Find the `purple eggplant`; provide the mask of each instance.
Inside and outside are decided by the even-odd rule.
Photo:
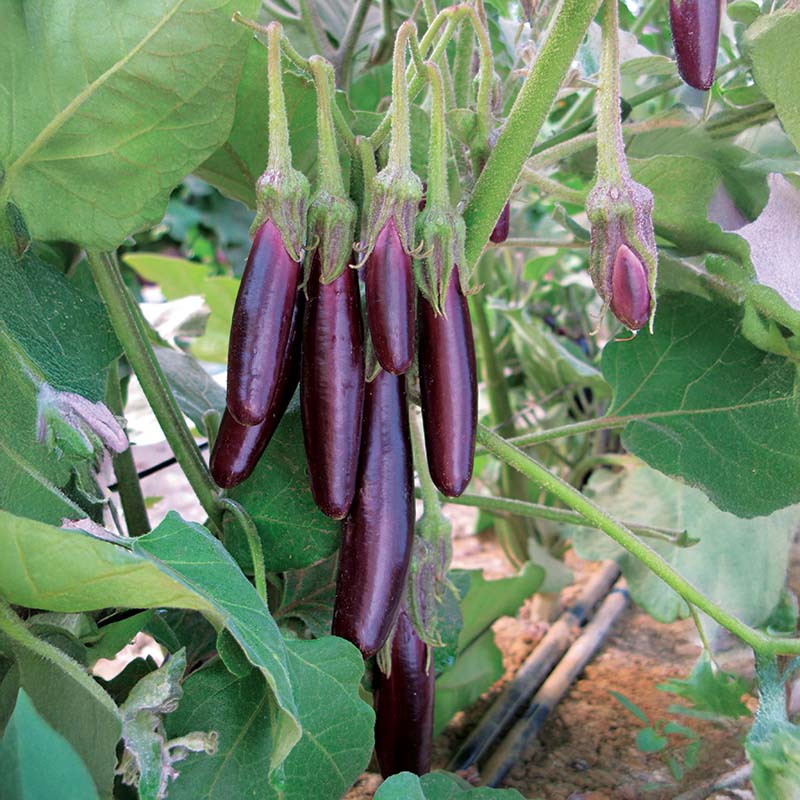
[[[384,643],[395,621],[407,577],[412,549],[415,514],[412,459],[405,385],[405,378],[382,371],[366,386],[361,449],[355,498],[343,525],[333,617],[332,633],[349,640],[359,648],[365,658],[374,655]]]
[[[428,646],[420,640],[406,611],[401,609],[391,647],[391,672],[387,678],[378,668],[375,683],[374,705],[376,714],[375,733],[375,747],[381,774],[385,778],[405,770],[420,775],[430,772],[433,731],[435,676]]]
[[[610,307],[613,314],[631,330],[638,330],[645,326],[650,317],[651,301],[647,273],[642,262],[634,252],[625,244],[620,244],[613,263],[611,281],[611,294]]]
[[[215,481],[221,488],[230,488],[244,481],[252,472],[271,439],[293,396],[300,377],[300,365],[301,343],[300,330],[305,302],[303,292],[298,291],[288,339],[286,346],[286,355],[282,360],[282,372],[278,378],[279,391],[275,396],[275,401],[262,422],[252,426],[245,426],[237,422],[226,407],[210,459],[210,470]]]
[[[229,346],[228,367],[227,407],[234,419],[242,425],[257,425],[265,420],[281,389],[280,383],[302,271],[300,265],[291,258],[275,225],[268,219],[256,232],[234,307]]]
[[[454,267],[448,285],[444,302],[444,314],[437,316],[425,298],[419,298],[420,318],[419,368],[421,401],[428,464],[432,478],[438,489],[447,496],[457,497],[466,489],[472,474],[477,424],[477,386],[475,350],[468,304],[460,286],[458,267]]]
[[[413,361],[415,332],[414,305],[415,289],[411,257],[404,250],[394,219],[390,217],[376,238],[375,245],[365,265],[365,292],[367,320],[377,359],[384,370],[397,375],[405,373]]]
[[[714,81],[718,47],[721,12],[721,0],[670,0],[670,20],[672,36],[680,75],[687,84],[699,90],[709,90]]]
[[[321,284],[319,255],[315,254],[307,287],[308,301],[305,313],[302,350],[301,405],[304,439],[312,492],[316,503],[325,514],[335,519],[342,519],[347,513],[355,495],[364,400],[364,364],[363,331],[356,271],[349,268],[329,284]]]
[[[499,217],[490,235],[490,241],[497,244],[505,242],[508,237],[510,222],[510,202],[507,201],[503,208]]]

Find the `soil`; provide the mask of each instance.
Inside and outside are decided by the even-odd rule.
[[[679,699],[656,688],[670,678],[686,678],[702,650],[697,631],[691,619],[668,624],[658,623],[632,605],[617,620],[604,645],[550,716],[538,738],[500,786],[517,789],[526,799],[546,800],[672,800],[747,763],[742,745],[752,720],[712,722],[671,714],[666,708]],[[434,769],[443,768],[544,634],[549,624],[540,620],[533,599],[524,604],[516,618],[503,618],[494,625],[496,642],[503,654],[505,673],[472,707],[458,714],[434,743]],[[673,779],[662,753],[644,753],[636,745],[636,734],[645,726],[610,695],[615,690],[631,700],[652,720],[672,720],[691,727],[701,738],[698,764],[677,782]],[[490,579],[513,573],[491,535],[472,536],[456,533],[454,544],[454,566],[484,569]],[[717,660],[724,669],[751,677],[753,668],[751,653],[729,637],[717,643]],[[558,607],[563,606],[597,567],[568,554],[567,563],[574,573],[575,582],[560,593]],[[345,800],[369,800],[380,785],[380,777],[366,772],[348,794]],[[475,529],[461,507],[451,507],[457,532]],[[753,798],[746,782],[733,792],[698,795],[711,798]],[[667,752],[681,757],[686,738],[671,736]],[[800,555],[794,562],[790,584],[800,588]],[[477,784],[479,772],[475,769],[464,777]],[[756,702],[749,697],[746,704],[754,711]]]

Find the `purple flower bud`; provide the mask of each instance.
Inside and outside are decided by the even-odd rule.
[[[617,250],[612,269],[612,291],[610,305],[612,313],[631,330],[638,330],[646,324],[650,315],[650,297],[647,273],[642,262],[627,245],[621,244]]]

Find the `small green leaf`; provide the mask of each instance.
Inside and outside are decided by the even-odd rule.
[[[96,800],[99,796],[88,769],[67,739],[53,729],[37,711],[24,689],[20,689],[13,714],[0,741],[0,799],[5,800],[41,800],[46,797],[52,800]]]
[[[524,800],[521,794],[513,789],[497,789],[485,787],[473,787],[455,774],[436,771],[419,777],[408,772],[400,773],[392,776],[383,783],[375,794],[375,800],[463,800],[515,800]]]
[[[666,738],[657,734],[655,730],[650,727],[646,727],[638,732],[636,736],[636,743],[638,748],[643,752],[658,752],[664,749],[669,741]]]
[[[305,569],[288,571],[282,574],[282,590],[280,604],[274,613],[276,620],[280,626],[288,626],[293,628],[297,622],[314,638],[319,638],[330,633],[332,621],[332,613],[335,594],[337,557],[333,556]]]
[[[620,693],[615,691],[610,691],[610,694],[630,712],[646,725],[649,725],[649,721],[645,713],[635,704],[631,700]]]

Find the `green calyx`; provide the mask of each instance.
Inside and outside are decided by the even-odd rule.
[[[357,215],[356,205],[348,198],[335,196],[320,190],[313,199],[308,213],[309,235],[310,240],[309,249],[318,249],[321,267],[321,282],[327,284],[339,277],[349,266],[353,251],[352,247]],[[306,273],[310,270],[311,258],[307,259]]]
[[[421,181],[411,168],[411,150],[408,87],[405,76],[406,71],[405,52],[410,42],[416,43],[416,27],[412,21],[406,21],[400,27],[396,36],[393,60],[391,135],[387,166],[373,178],[370,188],[370,207],[365,223],[365,240],[362,244],[362,264],[374,248],[376,239],[389,218],[393,216],[403,248],[407,254],[413,254],[415,247],[415,222],[423,191]]]
[[[269,120],[269,148],[267,168],[256,183],[256,216],[251,227],[251,236],[267,219],[271,220],[280,233],[287,251],[292,259],[298,262],[302,260],[306,233],[306,215],[310,190],[308,181],[303,173],[293,168],[289,140],[289,133],[282,79],[281,54],[282,27],[277,23],[272,23],[267,27],[268,49]]]
[[[464,245],[466,231],[463,219],[451,208],[426,207],[417,220],[417,233],[424,249],[422,257],[414,260],[414,271],[417,288],[431,305],[437,315],[444,314],[444,303],[454,265],[460,267],[459,274],[463,292],[467,293],[468,271],[462,265],[466,264]]]

